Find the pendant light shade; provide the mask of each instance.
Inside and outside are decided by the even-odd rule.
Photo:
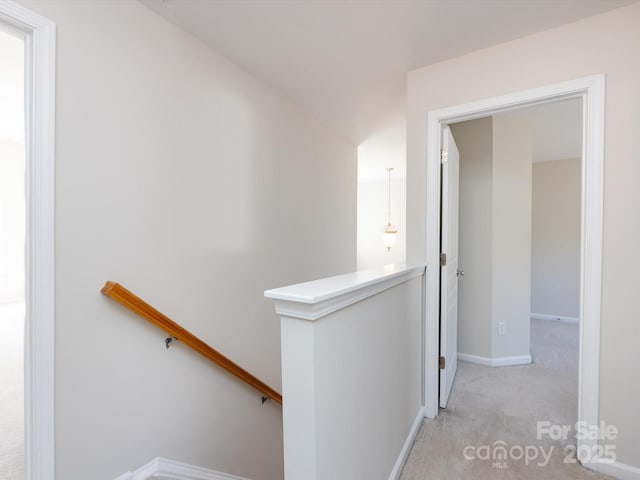
[[[394,225],[388,224],[385,230],[383,235],[384,245],[389,252],[394,245],[396,237],[398,230]]]
[[[383,238],[385,248],[389,251],[391,250],[395,243],[396,235],[398,231],[397,227],[391,224],[390,218],[391,214],[391,171],[394,169],[390,167],[387,168],[388,172],[388,223],[384,229]]]

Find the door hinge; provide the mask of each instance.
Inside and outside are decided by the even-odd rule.
[[[445,358],[444,356],[440,356],[439,359],[439,369],[445,369],[445,365],[446,363]]]
[[[441,253],[440,256],[440,266],[446,266],[447,262],[447,258],[446,253]]]
[[[440,159],[442,164],[446,163],[448,160],[448,151],[446,150],[441,150],[441,152]]]

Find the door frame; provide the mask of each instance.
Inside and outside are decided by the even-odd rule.
[[[26,230],[25,259],[25,302],[26,306],[24,371],[25,379],[25,441],[26,479],[31,480],[54,480],[54,456],[54,226],[55,66],[56,27],[55,23],[9,0],[0,0],[0,21],[25,32],[25,156]]]
[[[434,418],[438,415],[438,345],[440,332],[438,327],[440,230],[440,168],[441,134],[443,125],[484,117],[519,108],[571,98],[581,98],[583,107],[581,230],[580,338],[578,410],[578,420],[589,426],[598,426],[601,294],[603,215],[605,96],[605,74],[591,76],[432,111],[428,112],[427,126],[428,130],[426,221],[426,256],[427,262],[425,308],[425,358],[424,381],[425,417]],[[597,440],[585,439],[578,441],[578,452],[587,450],[592,453],[597,451]]]

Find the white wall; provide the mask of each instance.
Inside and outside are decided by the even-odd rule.
[[[0,303],[20,300],[24,299],[24,250],[25,228],[24,172],[25,161],[24,152],[24,40],[0,23]]]
[[[640,215],[630,214],[633,205],[640,203],[640,191],[637,187],[640,170],[637,154],[640,149],[640,137],[637,133],[640,120],[640,66],[637,61],[637,52],[640,47],[640,4],[636,3],[626,7],[410,72],[408,80],[407,257],[409,262],[420,262],[425,260],[426,127],[428,111],[604,72],[606,76],[606,111],[603,274],[600,400],[599,405],[601,419],[618,427],[617,448],[617,461],[640,467],[637,447],[640,443],[640,418],[637,414],[637,406],[640,402],[640,385],[636,380],[635,366],[640,364],[640,351],[637,347],[640,330],[637,314],[640,309],[640,297],[637,293],[637,273],[640,269]]]
[[[493,333],[492,348],[494,357],[514,357],[530,355],[531,255],[532,127],[527,120],[503,114],[493,116],[493,266],[492,285],[493,307]],[[498,335],[498,323],[505,323],[505,335]]]
[[[492,286],[493,264],[492,232],[493,220],[493,124],[491,116],[480,119],[458,123],[451,126],[455,141],[460,154],[459,236],[459,268],[465,271],[465,277],[459,277],[458,352],[488,358],[492,357],[493,317]]]
[[[163,333],[99,293],[105,280],[119,281],[279,391],[280,387],[280,322],[262,293],[266,288],[354,270],[356,261],[356,148],[316,123],[287,100],[196,40],[137,2],[94,1],[90,2],[25,0],[20,3],[57,22],[56,229],[56,477],[62,479],[109,479],[161,456],[258,480],[283,478],[281,407],[269,402],[262,407],[259,394],[179,344],[165,351]]]
[[[531,295],[532,313],[575,318],[579,317],[580,271],[581,188],[581,158],[533,163],[532,276]]]
[[[388,478],[421,406],[420,362],[421,358],[421,316],[422,278],[417,278],[349,307],[318,323],[316,349],[318,402],[316,408],[318,427],[318,479],[337,480]]]
[[[460,252],[459,267],[466,273],[459,281],[458,349],[460,353],[492,359],[507,357],[524,357],[530,355],[530,333],[531,199],[532,127],[527,120],[505,115],[499,115],[453,125],[453,133],[460,152]],[[498,326],[502,322],[505,327],[504,335],[498,335]]]
[[[24,273],[25,267],[24,244],[25,236],[25,200],[24,109],[24,40],[10,31],[0,21],[0,327],[2,331],[2,345],[0,355],[0,477],[20,479],[25,477],[24,426],[24,330],[25,307],[24,303],[25,277]]]
[[[284,398],[284,426],[286,467],[285,478],[296,480],[341,480],[398,478],[390,476],[406,444],[408,449],[423,418],[421,380],[423,267],[408,269],[401,265],[367,272],[282,288],[268,293],[282,313],[282,334]]]
[[[25,166],[24,145],[8,139],[0,138],[0,303],[24,301],[24,285],[25,277],[24,270],[25,214],[24,183],[24,170]]]
[[[385,247],[383,240],[383,232],[388,222],[388,181],[384,180],[364,182],[358,182],[357,207],[357,266],[358,270],[368,269],[392,263],[400,263],[405,261],[406,230],[405,213],[406,199],[406,178],[393,179],[392,171],[391,192],[391,223],[398,228],[395,245],[389,252]]]
[[[357,266],[359,270],[375,268],[386,264],[404,262],[406,257],[406,112],[405,108],[389,112],[358,147],[358,189],[357,212]],[[395,244],[391,251],[387,251],[383,244],[382,233],[388,221],[388,173],[386,168],[394,168],[391,175],[391,223],[398,228]]]

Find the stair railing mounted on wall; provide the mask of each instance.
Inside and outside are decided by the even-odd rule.
[[[107,281],[101,291],[105,295],[115,300],[163,330],[176,339],[183,343],[245,382],[263,394],[263,402],[270,398],[282,406],[282,396],[273,389],[232,361],[153,307],[118,283]]]

